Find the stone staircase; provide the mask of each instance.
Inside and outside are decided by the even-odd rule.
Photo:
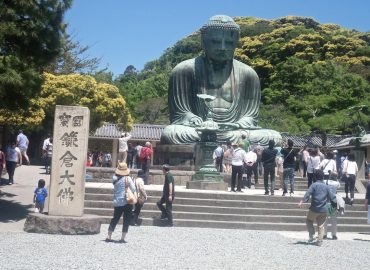
[[[258,184],[256,190],[248,190],[243,193],[236,193],[217,191],[186,190],[183,186],[177,186],[175,200],[173,208],[174,225],[180,227],[194,227],[240,229],[289,231],[306,231],[305,220],[308,205],[303,209],[298,209],[297,204],[304,193],[297,191],[296,197],[281,197],[281,191],[277,191],[275,196],[264,196],[262,190]],[[103,182],[87,185],[85,193],[85,213],[99,215],[103,223],[109,223],[113,213],[113,190],[111,184],[104,184],[105,180]],[[364,195],[356,194],[354,206],[347,206],[345,215],[338,217],[338,232],[370,232],[370,226],[366,224],[367,220],[367,214],[364,210]],[[159,219],[160,213],[156,206],[156,202],[161,196],[161,187],[156,185],[148,185],[147,190],[149,197],[142,210],[140,216],[142,225],[151,226],[160,226],[165,224]]]

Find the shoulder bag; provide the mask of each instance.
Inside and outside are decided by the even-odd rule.
[[[129,183],[127,177],[125,179],[125,189],[126,203],[128,204],[135,205],[137,202],[137,197],[136,193],[132,192],[131,188],[129,187]]]

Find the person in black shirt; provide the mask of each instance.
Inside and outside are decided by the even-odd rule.
[[[275,183],[275,161],[277,153],[277,149],[274,149],[275,143],[272,139],[271,141],[270,139],[268,148],[267,148],[263,150],[262,155],[261,162],[263,163],[264,169],[264,179],[265,195],[269,195],[269,189],[268,176],[270,175],[271,182],[271,186],[270,191],[271,189],[271,195],[274,195]]]
[[[162,166],[163,175],[164,173],[165,177],[165,180],[163,188],[163,194],[161,198],[157,203],[158,208],[161,210],[162,214],[160,218],[161,219],[168,219],[168,226],[173,226],[172,209],[172,204],[174,199],[175,193],[175,185],[174,178],[171,172],[170,171],[169,165],[166,164]],[[166,207],[163,206],[164,202],[166,205]]]
[[[284,158],[283,167],[283,171],[284,187],[283,196],[286,196],[288,187],[288,179],[290,183],[290,195],[291,197],[294,193],[294,180],[295,160],[295,154],[293,148],[293,141],[290,139],[287,140],[288,147],[283,149],[282,150],[281,152]]]

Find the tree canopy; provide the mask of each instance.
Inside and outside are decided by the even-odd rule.
[[[0,2],[0,105],[2,118],[0,120],[0,124],[10,124],[9,120],[4,122],[4,115],[12,116],[13,114],[18,115],[24,113],[23,117],[30,116],[34,111],[30,98],[34,96],[40,91],[42,82],[42,73],[44,68],[55,59],[58,54],[61,47],[61,36],[65,28],[63,21],[63,16],[65,12],[71,5],[72,0],[39,0],[35,1],[23,0],[14,1],[12,0],[4,0]]]
[[[113,85],[105,83],[98,83],[92,76],[79,74],[57,75],[46,73],[44,75],[45,79],[40,96],[35,102],[40,106],[45,113],[45,119],[43,119],[42,125],[45,130],[51,130],[53,125],[55,105],[84,106],[90,108],[90,129],[94,130],[102,125],[103,122],[117,123],[123,130],[131,130],[133,122],[125,101],[119,92],[118,88]]]
[[[241,26],[241,38],[235,54],[235,58],[253,67],[260,77],[262,93],[262,104],[260,110],[260,125],[264,127],[295,134],[318,132],[341,134],[350,133],[360,120],[369,130],[370,124],[370,32],[365,33],[354,30],[349,30],[333,24],[321,24],[310,18],[290,16],[273,20],[268,20],[249,17],[238,17],[234,19]],[[126,99],[136,121],[151,123],[164,123],[168,114],[167,101],[168,78],[172,68],[183,60],[195,57],[201,54],[201,47],[199,31],[179,41],[172,47],[167,49],[159,59],[147,63],[142,71],[129,76],[124,73],[117,78],[115,82]],[[353,106],[364,106],[358,118],[351,116],[350,109]],[[159,111],[156,104],[162,99],[162,106]],[[156,117],[146,117],[143,111]]]

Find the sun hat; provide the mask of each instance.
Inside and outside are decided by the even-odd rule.
[[[130,171],[128,168],[127,163],[123,162],[119,163],[115,171],[115,174],[124,176],[129,175]]]

